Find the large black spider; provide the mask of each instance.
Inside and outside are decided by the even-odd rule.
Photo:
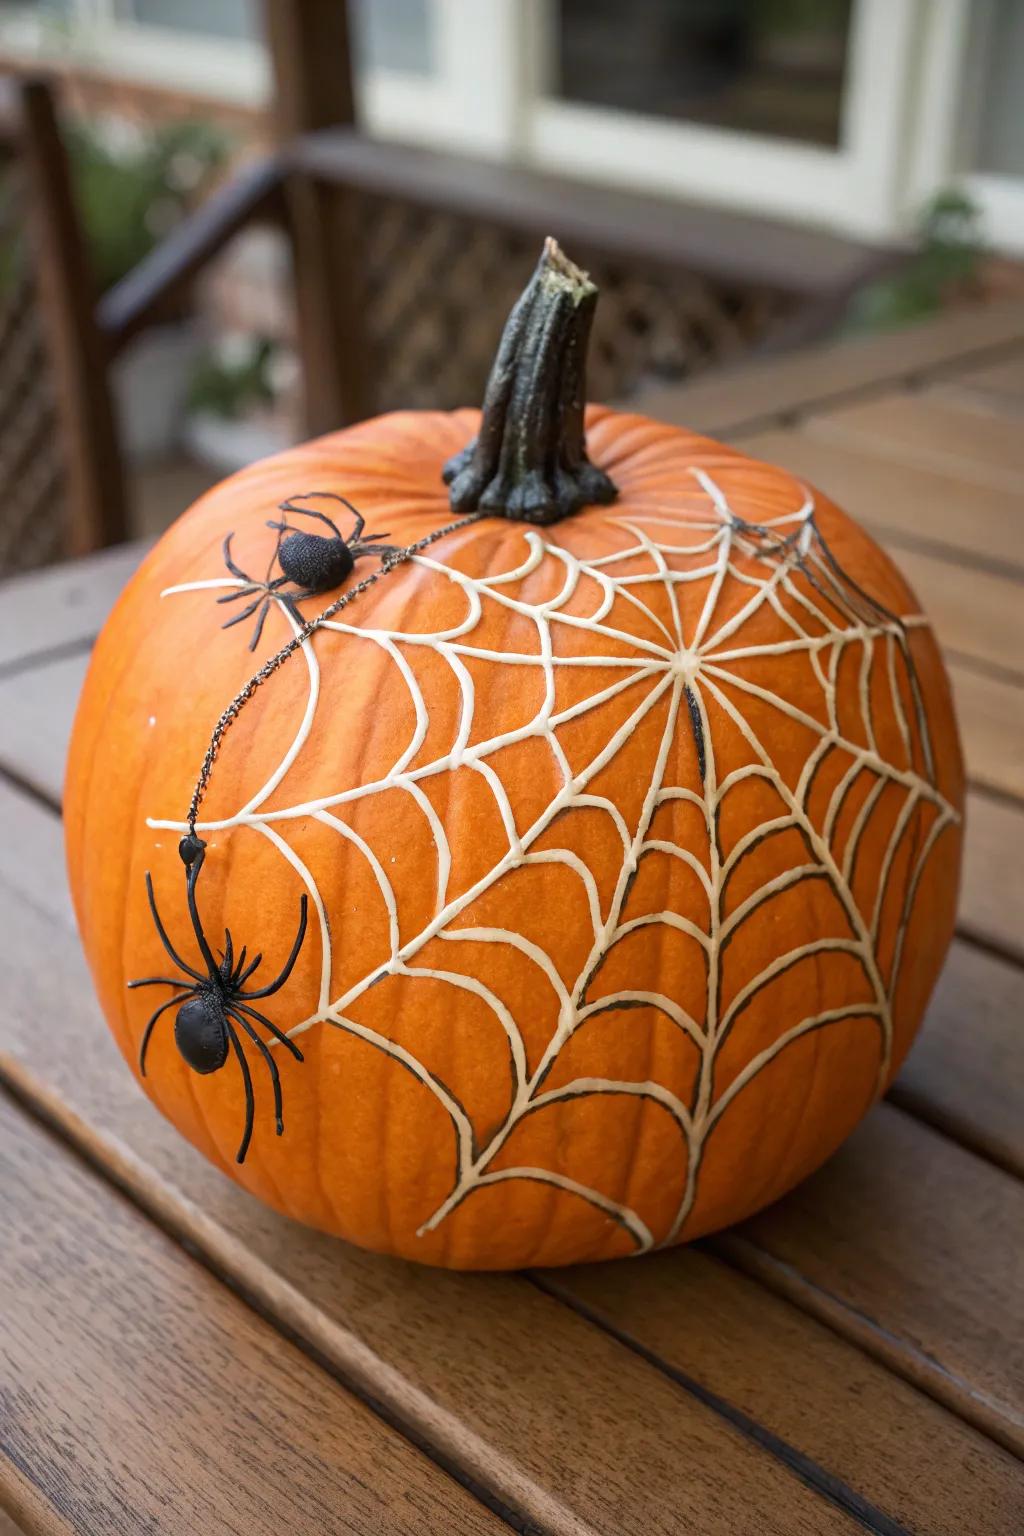
[[[227,535],[222,546],[226,568],[246,585],[217,599],[221,605],[252,598],[245,608],[224,623],[225,629],[257,615],[249,647],[252,652],[258,645],[269,608],[274,598],[285,601],[296,620],[301,621],[296,605],[300,600],[326,592],[340,585],[353,570],[356,559],[366,555],[395,553],[395,546],[371,541],[388,538],[386,533],[363,536],[366,520],[348,500],[336,493],[314,492],[286,500],[278,506],[285,519],[268,521],[267,525],[279,535],[263,580],[252,578],[234,562],[231,553],[232,534]],[[332,519],[318,511],[296,505],[296,500],[329,499],[339,502],[353,514],[356,524],[346,539]],[[287,521],[288,514],[317,519],[333,531],[327,536],[299,529]],[[272,578],[275,561],[283,574]],[[289,581],[296,585],[288,590]]]
[[[205,842],[193,832],[180,839],[179,852],[186,869],[186,896],[193,928],[206,971],[198,970],[182,959],[173,947],[158,912],[150,872],[145,877],[150,909],[159,938],[172,961],[187,977],[154,976],[128,981],[128,988],[162,985],[183,988],[155,1010],[148,1021],[139,1047],[140,1075],[146,1076],[146,1056],[154,1027],[163,1013],[177,1003],[174,1032],[177,1049],[191,1069],[204,1076],[223,1068],[232,1047],[242,1075],[246,1102],[245,1127],[236,1162],[243,1163],[253,1131],[254,1096],[251,1072],[235,1026],[249,1038],[264,1058],[273,1086],[277,1135],[283,1132],[281,1085],[276,1060],[253,1023],[262,1024],[300,1063],[304,1058],[297,1045],[270,1020],[251,1006],[251,1001],[275,994],[287,982],[303,943],[307,921],[307,896],[301,896],[299,928],[288,958],[278,976],[270,984],[248,991],[243,987],[261,964],[262,954],[257,953],[247,965],[244,945],[236,963],[231,932],[225,929],[225,948],[218,963],[204,932],[196,903],[196,885],[205,857]]]

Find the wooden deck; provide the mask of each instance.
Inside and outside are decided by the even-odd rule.
[[[316,1533],[533,1531],[550,1536],[790,1536],[850,1532],[1012,1536],[1024,1529],[1024,475],[1024,305],[951,316],[900,335],[798,355],[686,390],[651,392],[646,409],[724,436],[819,483],[878,535],[906,571],[948,652],[971,781],[959,932],[919,1042],[893,1091],[825,1168],[778,1205],[722,1237],[637,1262],[503,1277],[455,1276],[380,1259],[296,1227],[257,1206],[184,1143],[141,1096],[102,1023],[78,944],[64,881],[59,810],[66,737],[93,636],[141,551],[134,546],[23,579],[0,592],[0,893],[5,1004],[0,1027],[0,1504],[23,1532]]]

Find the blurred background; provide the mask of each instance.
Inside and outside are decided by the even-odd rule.
[[[162,527],[219,476],[304,435],[389,407],[476,403],[502,320],[550,229],[602,284],[590,394],[620,402],[770,350],[911,323],[942,309],[1024,291],[1024,0],[492,0],[166,0],[0,0],[0,575]]]

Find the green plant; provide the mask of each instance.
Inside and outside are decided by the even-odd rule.
[[[187,121],[145,128],[118,118],[70,122],[64,132],[75,192],[98,286],[103,290],[125,275],[174,227],[203,194],[225,160],[230,145],[222,131],[205,122]]]
[[[896,328],[938,311],[950,299],[970,290],[976,283],[984,250],[979,209],[964,193],[948,189],[936,195],[924,208],[918,227],[917,246],[911,258],[895,272],[864,287],[853,298],[842,328],[849,331],[870,331]]]
[[[265,336],[229,336],[222,338],[204,353],[193,377],[189,393],[189,407],[194,411],[210,413],[231,420],[238,419],[259,406],[271,406],[275,397],[272,376],[273,365],[278,352],[277,343]]]

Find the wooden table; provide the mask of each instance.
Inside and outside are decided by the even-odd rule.
[[[133,547],[24,579],[0,593],[0,894],[4,987],[0,1050],[0,1502],[25,1532],[370,1532],[721,1533],[917,1532],[1009,1536],[1024,1529],[1024,1034],[1024,305],[943,319],[904,335],[807,354],[648,401],[650,409],[727,436],[818,481],[872,528],[903,564],[947,649],[964,733],[971,786],[960,930],[918,1046],[894,1090],[829,1165],[779,1205],[721,1238],[635,1263],[504,1277],[456,1276],[379,1259],[298,1228],[260,1208],[197,1156],[147,1104],[115,1051],[91,994],[65,891],[58,812],[64,747],[92,636],[140,553]]]

